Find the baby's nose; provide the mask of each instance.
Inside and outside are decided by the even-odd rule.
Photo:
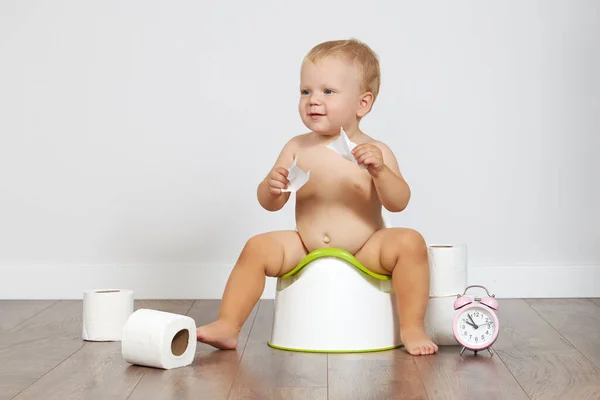
[[[315,95],[312,95],[309,100],[309,104],[312,105],[320,105],[321,103],[321,101],[319,97]]]

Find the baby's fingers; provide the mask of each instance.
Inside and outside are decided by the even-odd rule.
[[[372,145],[367,143],[364,143],[357,146],[352,150],[352,154],[357,158],[364,154],[368,152],[373,152],[376,148],[376,147]]]
[[[287,180],[283,181],[272,179],[269,182],[269,190],[271,194],[280,194],[282,189],[286,188],[288,184]]]
[[[287,178],[289,173],[290,172],[286,169],[282,167],[277,167],[274,169],[274,173],[282,176],[282,177]]]
[[[359,165],[365,163],[366,160],[373,157],[373,155],[370,151],[366,150],[368,151],[363,152],[359,155],[355,155],[355,158]]]
[[[383,164],[379,158],[375,156],[370,156],[365,158],[362,164],[368,167],[369,168],[373,168],[378,171],[381,169]]]

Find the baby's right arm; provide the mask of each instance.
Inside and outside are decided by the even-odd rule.
[[[257,194],[258,200],[262,207],[269,211],[278,211],[286,204],[290,196],[290,192],[282,192],[281,189],[286,188],[289,183],[287,179],[288,171],[287,169],[291,166],[297,146],[295,138],[287,142],[276,161],[274,166],[266,177],[262,180],[257,189]]]

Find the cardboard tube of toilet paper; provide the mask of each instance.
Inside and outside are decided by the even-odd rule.
[[[467,286],[467,249],[465,244],[458,245],[432,245],[428,247],[430,274],[430,296],[449,296],[462,294]]]
[[[132,314],[127,321],[123,330],[122,347],[122,356],[124,360],[132,364],[163,369],[172,369],[190,365],[194,360],[197,342],[195,321],[188,316],[147,309],[139,309]]]
[[[134,305],[134,294],[132,290],[110,289],[104,289],[102,290],[92,290],[84,291],[83,300],[83,313],[82,336],[83,340],[90,341],[121,341],[123,328],[129,316],[133,313]]]
[[[431,340],[439,346],[450,345],[457,345],[459,344],[455,337],[454,337],[452,324],[455,313],[453,306],[456,296],[451,297],[441,298],[433,298],[429,299],[428,305],[425,317],[425,327],[427,335],[431,338]]]

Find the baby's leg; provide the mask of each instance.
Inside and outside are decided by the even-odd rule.
[[[435,353],[439,348],[426,335],[424,324],[424,319],[429,298],[429,268],[427,246],[421,235],[414,230],[402,228],[387,228],[374,233],[364,246],[359,250],[355,256],[365,267],[377,273],[386,274],[391,273],[394,290],[396,295],[400,324],[401,339],[407,351],[413,355],[422,355]]]
[[[239,332],[264,290],[266,276],[275,277],[285,274],[295,267],[307,253],[298,233],[294,231],[277,231],[254,236],[246,243],[230,275],[225,288],[217,321],[197,328],[197,340],[221,349],[233,349],[237,347],[237,340]]]

